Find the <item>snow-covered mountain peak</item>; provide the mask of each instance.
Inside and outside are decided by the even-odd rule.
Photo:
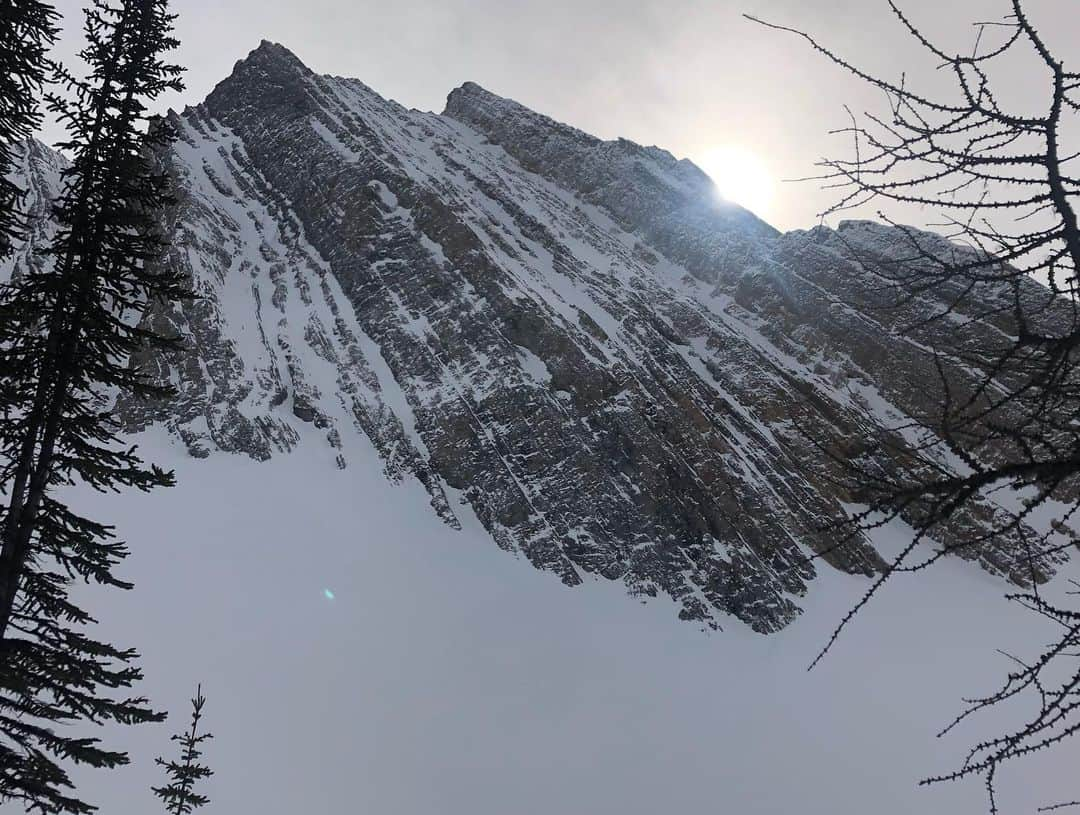
[[[180,392],[169,404],[120,400],[116,413],[133,432],[163,426],[193,457],[238,453],[260,460],[282,457],[317,437],[326,466],[348,467],[359,458],[378,457],[391,482],[416,481],[426,490],[431,511],[453,528],[475,515],[496,544],[573,584],[600,578],[621,581],[635,595],[667,594],[679,604],[681,616],[717,627],[731,614],[760,632],[775,631],[793,620],[817,573],[812,554],[845,571],[870,575],[883,565],[868,539],[857,537],[840,547],[827,529],[859,501],[825,449],[857,453],[868,445],[870,416],[920,418],[933,402],[937,381],[928,336],[899,335],[906,314],[882,311],[874,264],[889,262],[880,227],[843,227],[877,236],[855,254],[842,234],[824,228],[783,235],[741,207],[718,201],[709,180],[693,164],[625,140],[603,141],[468,83],[451,93],[443,115],[406,109],[355,80],[315,74],[281,45],[263,42],[199,105],[172,116],[179,140],[163,158],[175,178],[180,201],[168,216],[174,242],[167,261],[187,271],[200,298],[180,306],[154,309],[145,319],[186,338],[181,355],[135,360]],[[988,568],[1021,581],[1026,573],[1007,542],[970,554]],[[981,526],[1000,509],[987,502],[956,521]],[[815,428],[813,443],[795,428]],[[969,331],[996,331],[976,320]]]
[[[263,39],[257,47],[250,52],[247,56],[236,63],[231,76],[224,80],[222,84],[232,81],[244,82],[244,72],[250,70],[261,69],[269,73],[280,73],[306,76],[314,74],[294,53],[285,46],[279,43]]]
[[[581,150],[598,150],[604,153],[619,154],[647,163],[651,169],[670,183],[679,183],[687,194],[705,198],[709,196],[711,183],[706,175],[689,162],[677,160],[670,152],[654,146],[645,147],[623,138],[605,141],[530,109],[511,99],[499,96],[470,81],[453,90],[448,96],[443,115],[470,125],[486,135],[504,134],[511,129],[548,134],[550,138],[565,140]],[[570,151],[565,158],[573,160],[575,151]]]

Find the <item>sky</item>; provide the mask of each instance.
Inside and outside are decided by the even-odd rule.
[[[904,71],[920,87],[947,93],[946,79],[905,35],[884,0],[395,0],[183,0],[172,5],[179,12],[180,62],[188,67],[186,92],[164,101],[176,109],[200,101],[262,38],[285,44],[315,71],[358,78],[385,96],[416,109],[442,111],[447,93],[467,80],[602,138],[623,137],[695,160],[723,186],[731,179],[731,194],[775,226],[784,229],[812,227],[836,196],[813,182],[784,182],[813,175],[821,156],[848,156],[850,141],[828,132],[847,123],[846,104],[855,112],[884,110],[882,97],[829,62],[792,35],[765,29],[743,18],[744,12],[809,32],[854,63],[894,80]],[[902,0],[901,5],[915,22],[936,33],[947,52],[969,51],[975,36],[974,20],[999,20],[1008,12],[1008,0]],[[1027,0],[1026,6],[1046,37],[1065,54],[1080,38],[1080,17],[1074,0]],[[1004,96],[1040,111],[1042,74],[1031,64],[1018,63],[999,78]],[[58,54],[68,57],[78,46],[78,29],[69,23]],[[923,212],[889,211],[888,216],[911,223],[933,222]],[[63,0],[57,4],[69,20],[78,20],[79,2]],[[53,142],[60,133],[48,126],[44,138]],[[873,218],[874,209],[854,214]]]

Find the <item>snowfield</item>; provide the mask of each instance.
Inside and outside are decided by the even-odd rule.
[[[526,815],[682,812],[875,815],[984,813],[987,805],[979,781],[918,789],[919,778],[951,768],[974,738],[1001,722],[1001,714],[939,741],[934,733],[961,709],[961,696],[992,689],[1008,666],[997,647],[1030,653],[1049,633],[1039,620],[1002,600],[1007,585],[969,563],[950,560],[916,579],[898,580],[843,637],[832,655],[810,674],[804,668],[868,581],[825,568],[804,615],[780,633],[761,637],[732,618],[723,633],[706,633],[678,620],[666,599],[637,604],[618,585],[599,580],[586,591],[570,589],[491,547],[489,538],[464,505],[457,507],[466,527],[455,533],[425,508],[427,495],[413,479],[392,486],[372,449],[341,471],[315,431],[294,452],[262,463],[221,452],[199,462],[164,432],[139,437],[147,455],[177,469],[178,487],[144,496],[78,495],[80,505],[115,521],[134,551],[122,572],[137,583],[132,593],[90,591],[105,637],[141,649],[147,678],[140,689],[173,713],[170,723],[108,733],[109,741],[133,751],[132,767],[78,775],[82,791],[110,815],[154,812],[149,785],[161,782],[152,757],[170,750],[167,735],[185,725],[189,694],[200,681],[208,700],[211,812],[232,815],[319,813]],[[1078,743],[1068,744],[1048,755],[1010,767],[1001,778],[1002,813],[1020,813],[1077,796]]]

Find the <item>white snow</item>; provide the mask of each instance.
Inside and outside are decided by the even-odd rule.
[[[522,361],[522,365],[523,371],[529,375],[534,381],[545,384],[551,383],[552,376],[543,360],[527,348],[519,346],[516,349]]]
[[[97,516],[114,519],[134,551],[123,572],[137,583],[134,592],[89,591],[108,638],[140,647],[147,676],[142,689],[175,714],[170,724],[109,733],[109,740],[133,750],[134,766],[113,772],[80,773],[81,789],[110,814],[133,815],[154,809],[148,786],[161,781],[151,758],[170,749],[166,735],[183,724],[187,697],[200,681],[208,698],[206,722],[215,734],[206,755],[217,773],[207,786],[212,812],[259,815],[335,812],[466,815],[715,812],[741,815],[983,813],[986,805],[978,782],[919,789],[917,779],[955,765],[971,740],[999,722],[986,722],[941,741],[933,735],[961,706],[961,696],[991,689],[1009,666],[995,648],[1028,652],[1050,634],[1039,621],[1002,601],[1005,586],[970,564],[949,561],[915,579],[899,580],[854,624],[828,659],[810,674],[804,670],[836,621],[868,583],[824,568],[803,616],[782,633],[765,638],[735,624],[712,636],[678,620],[665,600],[639,605],[606,581],[573,591],[492,546],[489,537],[464,512],[465,531],[453,533],[426,508],[427,497],[415,482],[389,486],[373,454],[336,471],[316,438],[264,464],[224,453],[196,462],[162,433],[141,437],[146,452],[178,470],[179,486],[146,496],[80,496]],[[1075,797],[1078,744],[1070,745],[1007,770],[1001,779],[1003,812],[1032,812],[1035,806]]]

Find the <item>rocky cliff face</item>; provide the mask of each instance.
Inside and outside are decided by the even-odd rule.
[[[116,412],[131,431],[162,423],[198,458],[222,449],[262,459],[289,453],[305,423],[318,429],[339,468],[356,455],[380,455],[390,480],[417,478],[430,495],[431,509],[453,527],[468,506],[499,544],[573,585],[589,574],[623,582],[634,595],[668,594],[680,603],[683,617],[716,626],[729,614],[766,633],[792,620],[815,575],[814,552],[838,569],[871,575],[883,562],[864,538],[839,545],[826,526],[845,517],[856,496],[835,485],[842,472],[797,429],[806,426],[838,452],[865,445],[872,418],[929,416],[937,384],[926,336],[897,334],[904,321],[939,306],[929,294],[900,310],[879,310],[880,272],[903,252],[901,235],[868,222],[783,235],[740,207],[718,201],[708,178],[691,163],[626,141],[603,142],[468,83],[451,93],[443,115],[407,110],[354,80],[316,75],[280,46],[263,42],[201,105],[170,116],[180,138],[165,160],[176,180],[180,202],[169,215],[174,244],[166,261],[188,271],[199,298],[180,307],[152,310],[144,319],[185,336],[187,349],[177,357],[136,360],[180,391],[167,405],[119,400]],[[1007,542],[972,555],[993,570],[1022,580]],[[982,526],[1000,509],[986,502],[955,521]],[[974,320],[978,337],[1003,330],[991,320]]]

